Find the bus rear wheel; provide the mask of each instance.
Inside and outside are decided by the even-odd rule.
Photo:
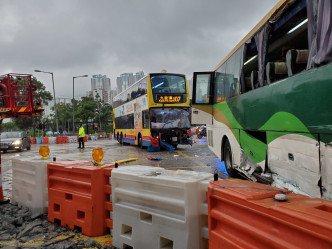
[[[138,145],[142,150],[143,146],[143,142],[141,134],[139,134],[138,137]]]
[[[233,166],[232,159],[232,152],[230,144],[228,139],[227,139],[224,145],[223,150],[223,156],[225,164],[226,169],[229,176],[231,177],[235,177],[236,175],[236,171]]]

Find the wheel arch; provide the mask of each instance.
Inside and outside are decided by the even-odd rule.
[[[220,156],[221,161],[224,161],[224,146],[227,140],[229,141],[228,137],[225,135],[222,137],[221,146],[221,158]]]

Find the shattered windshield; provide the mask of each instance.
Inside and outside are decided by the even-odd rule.
[[[190,116],[189,111],[186,107],[186,109],[180,108],[154,108],[150,110],[150,114],[151,128],[165,129],[174,128],[189,128],[190,126]]]

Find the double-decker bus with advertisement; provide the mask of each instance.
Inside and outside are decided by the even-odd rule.
[[[195,72],[193,79],[193,90],[192,123],[207,123],[208,146],[224,162],[229,175],[241,174],[254,181],[261,181],[314,197],[332,199],[332,32],[332,1],[300,0],[281,0],[233,49],[211,72]]]
[[[114,97],[113,102],[113,114],[114,138],[118,140],[120,144],[125,143],[136,145],[140,147],[148,147],[148,150],[152,151],[159,150],[161,146],[173,151],[179,144],[191,144],[188,134],[190,127],[190,104],[187,81],[184,75],[168,73],[152,73],[138,81]]]

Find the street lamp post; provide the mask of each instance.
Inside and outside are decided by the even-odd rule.
[[[55,111],[56,125],[57,133],[59,134],[58,118],[56,103],[55,94],[54,79],[53,72],[49,72],[38,70],[34,70],[35,72],[46,73],[51,74],[52,76],[53,92],[54,105]]]
[[[80,76],[77,76],[73,77],[73,98],[72,103],[73,101],[72,105],[73,113],[73,136],[75,132],[75,112],[74,114],[75,109],[74,104],[75,104],[74,99],[74,79],[77,78],[84,77],[88,77],[88,75],[84,75]]]

